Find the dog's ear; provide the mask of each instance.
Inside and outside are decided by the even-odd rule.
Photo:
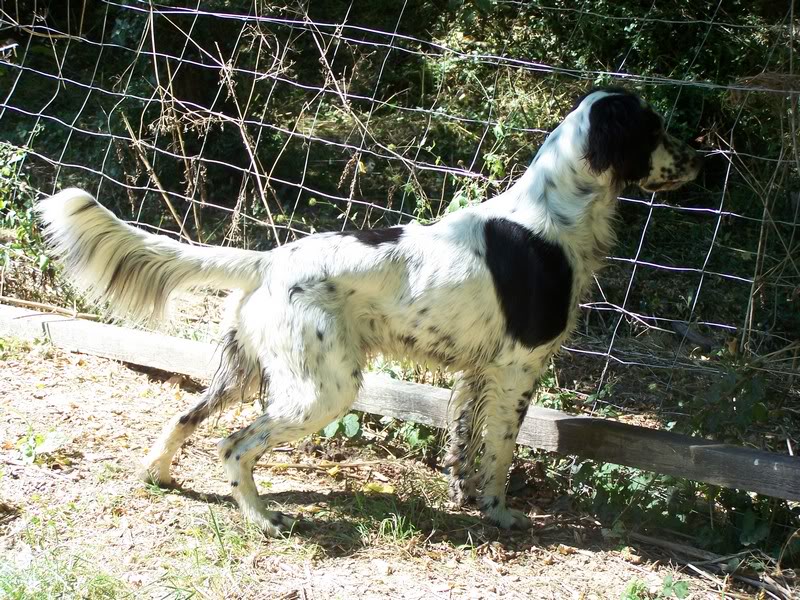
[[[660,141],[661,133],[661,122],[657,115],[637,97],[631,94],[613,94],[599,99],[591,105],[589,117],[590,126],[585,157],[592,171],[599,174],[611,168],[614,180],[620,183],[637,181],[649,175],[651,154]]]

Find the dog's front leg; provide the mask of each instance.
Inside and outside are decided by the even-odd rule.
[[[497,382],[501,385],[493,386],[487,390],[487,394],[497,394],[496,398],[487,398],[484,419],[484,452],[481,459],[478,477],[481,484],[481,494],[478,503],[480,510],[489,521],[503,528],[514,528],[523,529],[531,526],[530,519],[521,511],[510,509],[506,506],[506,496],[507,474],[512,462],[518,432],[526,413],[542,368],[535,369],[535,377],[528,367],[526,370],[509,369]]]

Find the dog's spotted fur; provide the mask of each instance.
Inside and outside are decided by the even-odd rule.
[[[522,178],[506,192],[482,204],[456,212],[429,226],[411,225],[380,230],[315,235],[265,253],[185,245],[135,229],[119,220],[82,190],[66,190],[38,205],[49,238],[77,282],[97,298],[107,300],[116,312],[139,317],[158,317],[173,289],[199,285],[241,289],[229,318],[220,367],[199,404],[172,419],[144,462],[143,476],[162,484],[170,483],[170,462],[181,445],[208,415],[245,396],[263,395],[263,415],[219,444],[219,455],[243,515],[274,536],[292,526],[292,519],[261,506],[252,472],[259,457],[271,447],[313,433],[348,412],[362,384],[362,371],[370,355],[379,354],[440,364],[462,373],[449,408],[451,497],[458,503],[474,498],[487,518],[501,527],[526,527],[527,516],[506,506],[505,485],[516,437],[538,380],[551,357],[576,324],[578,303],[613,241],[612,222],[617,196],[626,183],[635,182],[647,190],[670,189],[695,177],[700,165],[693,151],[664,133],[661,118],[636,96],[617,89],[588,93],[550,136]]]

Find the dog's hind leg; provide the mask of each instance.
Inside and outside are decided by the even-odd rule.
[[[212,414],[221,411],[234,402],[249,398],[258,391],[259,379],[259,372],[256,365],[247,359],[243,350],[237,339],[237,332],[234,328],[224,336],[220,364],[208,388],[197,403],[189,409],[173,417],[164,427],[161,434],[144,460],[139,475],[143,481],[160,485],[170,485],[172,481],[170,470],[172,459],[183,444],[194,432],[200,424]]]
[[[476,458],[482,444],[481,432],[475,430],[476,395],[482,387],[479,373],[464,373],[456,384],[448,410],[449,447],[444,464],[449,470],[449,499],[460,507],[477,500],[477,483]]]
[[[280,512],[266,509],[259,497],[253,474],[254,465],[264,453],[276,445],[296,440],[317,431],[345,414],[355,400],[362,381],[361,371],[364,359],[360,354],[359,345],[350,340],[343,328],[338,327],[332,318],[312,324],[294,323],[284,338],[294,340],[293,352],[276,355],[264,360],[266,374],[269,380],[269,390],[264,414],[247,427],[234,433],[220,443],[218,449],[221,461],[231,485],[232,494],[246,519],[260,527],[267,535],[277,536],[291,529],[295,521]],[[280,333],[278,329],[272,331],[274,345],[280,344]]]

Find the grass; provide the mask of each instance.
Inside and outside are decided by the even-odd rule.
[[[62,556],[58,550],[49,550],[30,558],[30,562],[23,566],[12,564],[10,560],[0,565],[0,596],[12,600],[47,600],[59,598],[80,598],[88,600],[118,598],[131,595],[131,591],[125,582],[97,568],[94,563],[78,555]]]
[[[77,502],[69,502],[53,507],[49,505],[47,499],[37,494],[31,494],[28,519],[13,552],[7,552],[4,560],[0,562],[0,598],[35,600],[57,598],[84,598],[89,599],[118,598],[128,594],[128,586],[117,577],[98,567],[100,563],[68,544],[69,531],[75,527],[83,508]]]

